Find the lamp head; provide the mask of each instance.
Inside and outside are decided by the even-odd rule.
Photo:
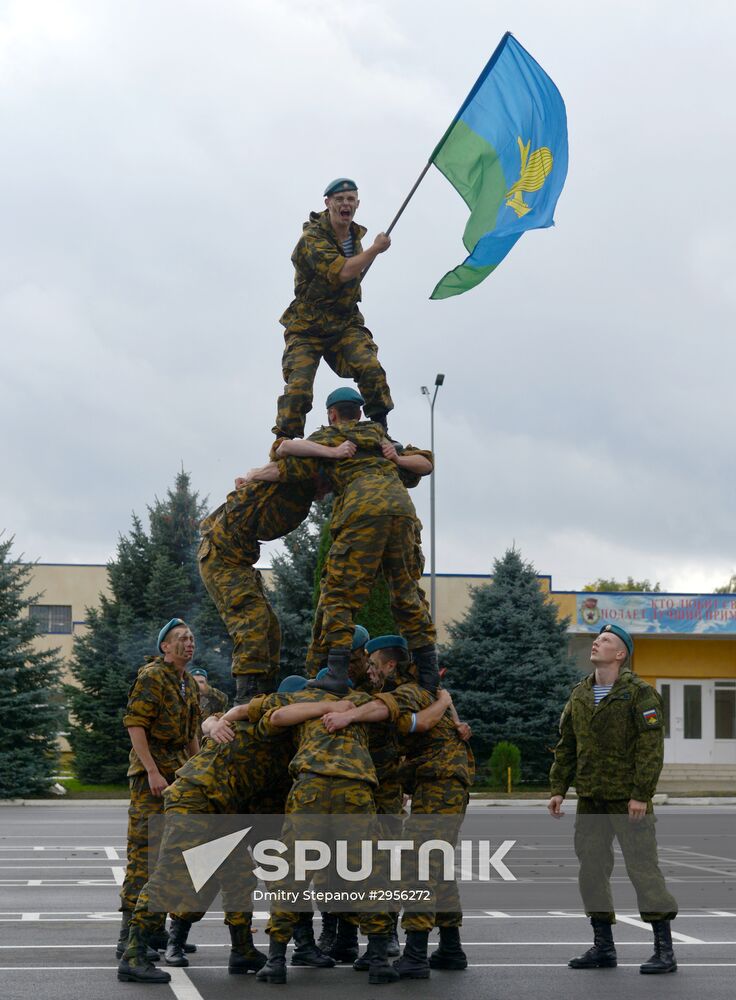
[[[443,385],[445,377],[446,376],[442,373],[438,373],[436,377],[435,382],[435,386],[439,386]]]

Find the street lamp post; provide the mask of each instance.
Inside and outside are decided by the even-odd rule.
[[[433,621],[435,621],[436,599],[435,547],[435,469],[433,464],[433,470],[430,476],[430,542],[431,546],[430,565],[430,608]],[[433,457],[435,452],[434,437],[434,407],[439,387],[444,383],[445,375],[440,373],[436,377],[434,385],[434,393],[430,396],[430,390],[425,386],[420,387],[422,394],[426,396],[430,407],[430,445]]]

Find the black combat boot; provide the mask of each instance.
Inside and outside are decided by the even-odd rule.
[[[580,956],[569,961],[568,966],[574,969],[611,968],[617,966],[617,957],[613,940],[611,923],[592,917],[591,922],[594,933],[594,946]]]
[[[332,968],[336,964],[334,958],[323,953],[317,946],[315,942],[312,921],[312,913],[300,913],[298,921],[293,930],[295,949],[291,958],[291,966],[304,966],[322,968]]]
[[[165,954],[165,961],[167,965],[179,967],[187,967],[189,963],[185,955],[185,948],[187,936],[192,926],[190,922],[178,917],[173,917],[171,922]]]
[[[335,943],[337,932],[338,916],[334,914],[322,911],[321,916],[322,920],[321,931],[317,944],[322,952],[329,953]]]
[[[439,947],[431,955],[429,959],[430,968],[457,971],[466,969],[468,964],[466,955],[461,946],[459,927],[439,927],[440,940]]]
[[[147,957],[148,943],[145,935],[132,924],[129,931],[128,946],[118,966],[117,977],[120,982],[153,983],[169,983],[171,979],[170,974],[157,968]]]
[[[399,981],[400,975],[396,968],[387,962],[387,947],[390,939],[389,935],[369,935],[366,956],[368,960],[369,984],[385,984]]]
[[[401,978],[416,979],[427,979],[430,975],[430,966],[427,958],[428,936],[428,931],[407,931],[403,955],[392,964]]]
[[[348,672],[350,657],[350,649],[335,649],[328,652],[328,672],[319,680],[315,678],[309,681],[307,685],[310,688],[318,688],[339,695],[345,694],[349,691],[348,678]]]
[[[250,927],[228,925],[231,939],[231,948],[228,965],[228,974],[246,974],[250,972],[257,972],[264,967],[268,960],[267,956],[255,948]]]
[[[387,948],[387,956],[391,958],[398,957],[400,954],[400,947],[397,930],[399,914],[397,913],[390,914],[393,926],[389,936],[389,940]]]
[[[359,951],[358,942],[358,927],[341,916],[338,919],[338,927],[334,946],[326,953],[338,963],[354,963],[358,958]]]
[[[116,948],[116,957],[118,960],[122,959],[128,944],[128,939],[129,927],[133,911],[129,910],[123,910],[119,937]],[[160,960],[160,956],[158,952],[149,945],[146,956],[149,962],[155,962]]]
[[[287,974],[285,957],[287,948],[287,942],[280,942],[271,937],[269,944],[269,951],[266,964],[257,972],[256,979],[261,982],[283,984],[287,982]]]
[[[440,682],[437,655],[436,645],[432,644],[413,650],[412,655],[413,660],[416,665],[418,673],[418,682],[421,687],[434,694]]]
[[[165,917],[163,924],[160,930],[151,933],[149,940],[149,945],[153,948],[165,951],[168,946],[169,940],[169,935],[165,925]],[[183,947],[184,954],[196,953],[197,949],[196,945],[187,941]]]
[[[240,675],[235,677],[236,689],[236,693],[234,701],[234,705],[240,705],[248,703],[252,698],[262,694],[268,694],[276,690],[275,677],[271,674],[248,674],[246,675]]]
[[[388,437],[387,414],[388,411],[378,411],[369,416],[367,415],[369,420],[378,424],[383,428]]]
[[[654,937],[654,952],[647,962],[641,965],[639,971],[644,974],[654,974],[677,972],[677,963],[674,955],[672,942],[670,920],[660,920],[652,922]]]

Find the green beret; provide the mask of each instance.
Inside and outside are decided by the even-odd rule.
[[[339,403],[354,403],[362,406],[365,402],[363,398],[357,390],[347,387],[342,387],[332,391],[327,397],[326,404],[327,409]]]
[[[629,633],[619,625],[609,623],[602,626],[598,633],[601,634],[604,632],[610,632],[618,636],[624,643],[627,648],[629,656],[633,655],[633,641]]]
[[[367,629],[361,625],[355,625],[352,643],[352,652],[365,646],[370,639],[370,635]]]
[[[178,618],[173,618],[161,629],[158,636],[157,645],[159,652],[163,652],[161,648],[161,644],[165,639],[167,634],[174,628],[180,626],[186,626],[186,623],[182,620]]]
[[[324,192],[324,196],[327,197],[339,192],[348,191],[357,191],[358,189],[356,184],[352,179],[341,177],[343,178],[338,178],[329,183]]]
[[[366,643],[365,649],[368,654],[380,649],[395,648],[401,650],[408,658],[408,644],[405,638],[399,635],[384,635],[373,639]]]
[[[208,673],[206,669],[199,667],[194,667],[189,671],[192,676],[202,676],[206,679],[208,679]]]
[[[279,685],[277,691],[279,693],[294,693],[302,690],[306,687],[307,681],[305,677],[298,675],[291,675],[284,678]]]

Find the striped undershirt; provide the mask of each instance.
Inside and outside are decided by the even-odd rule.
[[[353,236],[351,232],[348,237],[342,242],[343,255],[346,257],[351,257],[354,253],[354,245]]]
[[[611,690],[614,684],[603,685],[594,684],[593,687],[594,699],[596,706]]]

